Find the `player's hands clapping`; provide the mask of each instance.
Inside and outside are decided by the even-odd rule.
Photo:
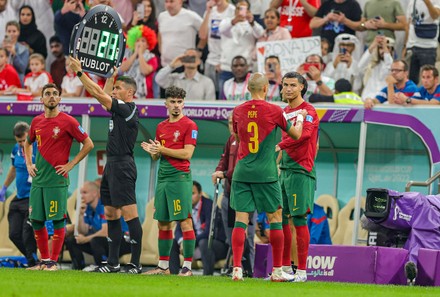
[[[160,155],[160,149],[161,145],[159,141],[156,140],[154,141],[150,139],[149,142],[143,142],[141,143],[141,147],[147,152],[151,154],[152,156],[156,156]]]

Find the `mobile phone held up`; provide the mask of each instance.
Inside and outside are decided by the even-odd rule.
[[[269,72],[274,73],[276,72],[276,67],[274,63],[270,63],[268,64]]]
[[[320,64],[318,63],[304,63],[303,66],[304,71],[308,72],[312,66],[318,69],[319,71],[320,67]]]
[[[188,56],[184,56],[180,59],[182,63],[195,63],[196,59],[196,57],[195,56],[191,56],[187,55]]]
[[[345,55],[347,51],[347,49],[343,47],[342,46],[339,50],[339,53],[343,55]]]
[[[144,4],[140,3],[139,5],[138,3],[136,9],[139,19],[143,19],[144,17]]]

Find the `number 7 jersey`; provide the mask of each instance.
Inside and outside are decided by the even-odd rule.
[[[283,110],[278,106],[267,102],[263,100],[250,100],[236,107],[233,112],[233,128],[239,139],[239,144],[237,161],[232,180],[235,181],[251,183],[264,183],[273,182],[278,180],[278,173],[276,163],[277,154],[275,151],[275,147],[278,142],[277,135],[277,128],[279,127],[285,131],[290,129],[291,123],[287,121]]]

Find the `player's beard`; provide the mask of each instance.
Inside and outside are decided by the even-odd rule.
[[[48,104],[44,104],[44,106],[48,109],[52,111],[53,110],[58,106],[58,103],[56,103],[53,105],[52,106],[49,102]]]

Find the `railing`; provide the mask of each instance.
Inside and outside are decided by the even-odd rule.
[[[410,181],[406,184],[405,191],[408,192],[409,192],[411,187],[414,186],[430,186],[434,181],[438,179],[440,180],[440,171],[439,171],[427,180],[423,182],[419,181]],[[437,193],[439,194],[440,192],[440,182],[438,185]]]

